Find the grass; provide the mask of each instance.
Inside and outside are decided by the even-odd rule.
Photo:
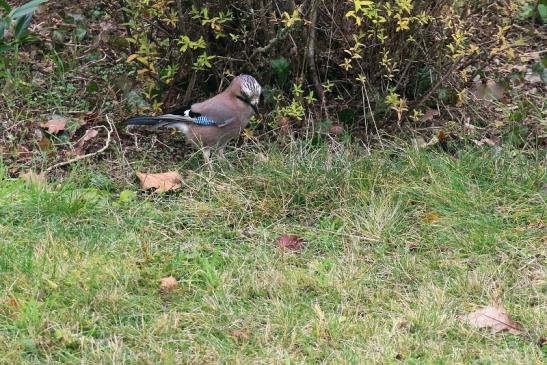
[[[128,199],[119,199],[120,189],[139,190],[115,180],[98,167],[79,165],[65,181],[42,187],[3,177],[0,182],[0,359],[4,364],[44,364],[67,363],[96,364],[253,363],[328,364],[397,363],[418,364],[493,363],[529,364],[545,362],[547,349],[536,344],[539,338],[547,335],[546,232],[545,218],[546,170],[543,158],[510,151],[498,155],[486,149],[461,150],[456,157],[432,151],[395,150],[374,153],[372,157],[356,157],[348,146],[346,153],[330,153],[326,148],[292,144],[287,147],[234,153],[230,156],[233,166],[217,165],[211,179],[199,169],[185,171],[185,186],[178,192],[158,196],[139,193]],[[493,334],[460,324],[456,316],[497,301],[528,329],[526,335]],[[300,234],[310,243],[300,255],[282,252],[272,244],[278,234]],[[165,295],[158,291],[160,277],[175,276],[181,285],[173,292]]]

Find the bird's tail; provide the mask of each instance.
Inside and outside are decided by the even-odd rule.
[[[142,116],[136,116],[130,118],[126,121],[127,125],[137,125],[156,126],[160,126],[161,124],[165,124],[166,120],[161,118],[156,117]]]
[[[194,121],[191,117],[172,114],[167,114],[159,116],[154,117],[148,116],[137,116],[129,118],[126,122],[127,125],[137,125],[148,126],[156,128],[160,128],[164,127],[169,128],[175,128],[181,130],[185,135],[188,131],[188,123],[192,123]]]

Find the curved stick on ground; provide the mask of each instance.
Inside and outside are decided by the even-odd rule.
[[[105,145],[100,149],[94,152],[90,153],[80,156],[74,158],[54,165],[46,169],[45,172],[47,173],[57,168],[68,165],[70,164],[89,157],[94,156],[103,152],[109,147],[111,140],[111,135],[113,131],[112,129],[109,129],[104,126],[98,126],[91,129],[101,128],[105,129],[107,133],[107,139]],[[110,125],[111,124],[109,119],[107,115],[106,118]]]

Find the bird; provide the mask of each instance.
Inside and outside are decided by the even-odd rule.
[[[201,149],[206,164],[210,165],[211,149],[218,149],[219,157],[224,158],[224,149],[228,142],[237,137],[248,124],[253,114],[259,115],[258,106],[262,89],[257,80],[250,75],[240,74],[233,79],[228,87],[220,93],[202,102],[196,103],[183,107],[179,107],[167,114],[156,116],[133,116],[126,121],[127,125],[142,125],[146,126],[176,128],[181,131],[189,143]]]

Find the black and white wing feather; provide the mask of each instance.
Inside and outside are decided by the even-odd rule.
[[[203,126],[224,126],[229,121],[218,122],[191,110],[190,106],[176,109],[170,113],[154,117],[150,116],[137,116],[127,119],[127,125],[142,125],[155,126],[159,127],[164,126],[168,127],[172,124],[179,123],[185,123]]]

